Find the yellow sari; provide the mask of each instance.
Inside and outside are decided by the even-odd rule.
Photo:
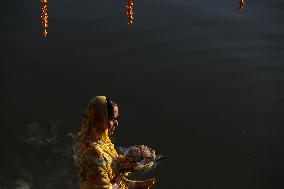
[[[76,143],[74,150],[74,159],[78,175],[78,182],[81,189],[140,189],[146,189],[153,185],[156,179],[151,179],[143,181],[131,181],[126,178],[128,172],[120,172],[124,168],[118,166],[129,166],[126,161],[122,164],[117,164],[116,159],[123,159],[124,157],[118,154],[113,145],[109,137],[108,124],[109,121],[106,100],[106,96],[97,96],[90,101],[85,110],[83,115],[83,119],[80,132],[77,134]]]

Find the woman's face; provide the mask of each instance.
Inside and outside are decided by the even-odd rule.
[[[115,129],[118,125],[118,117],[119,115],[118,106],[114,106],[113,116],[109,119],[109,125],[108,130],[109,128],[109,134],[113,134],[113,133]]]

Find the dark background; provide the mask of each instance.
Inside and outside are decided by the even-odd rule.
[[[127,20],[123,12],[124,1],[110,0],[106,1],[88,0],[49,0],[49,35],[45,39],[40,33],[40,0],[11,1],[5,0],[0,3],[0,23],[1,117],[1,143],[0,188],[35,189],[66,189],[77,188],[73,175],[71,154],[63,151],[72,144],[66,137],[66,133],[76,133],[79,129],[83,109],[92,97],[98,95],[106,95],[116,100],[120,107],[120,124],[114,140],[118,146],[126,146],[134,144],[144,144],[153,147],[157,152],[170,156],[156,168],[141,177],[146,178],[154,176],[158,179],[155,189],[179,188],[210,189],[284,189],[283,177],[284,111],[284,0],[248,0],[244,13],[237,12],[238,0],[175,0],[135,1],[135,25],[127,26]],[[49,137],[56,141],[46,142]],[[57,131],[49,130],[55,126]]]

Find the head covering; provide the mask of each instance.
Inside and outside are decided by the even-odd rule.
[[[86,108],[83,114],[83,118],[81,126],[81,129],[77,136],[77,142],[81,142],[85,140],[100,141],[101,141],[105,143],[111,143],[111,142],[108,135],[108,114],[106,98],[105,96],[97,96],[92,99],[91,99]]]

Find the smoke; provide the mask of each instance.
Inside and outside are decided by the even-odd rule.
[[[36,146],[38,146],[50,144],[56,144],[58,141],[58,128],[57,124],[61,122],[57,121],[50,121],[50,125],[49,132],[45,131],[45,130],[39,123],[35,122],[30,123],[26,125],[26,133],[25,133],[19,137],[24,143]]]
[[[20,169],[18,173],[19,175],[19,177],[15,182],[12,188],[15,189],[32,189],[32,179],[28,172],[26,170],[22,169]]]
[[[30,184],[25,181],[26,180],[20,179],[15,182],[15,186],[14,189],[31,189],[31,188]]]
[[[41,123],[34,122],[28,123],[24,132],[19,137],[25,150],[22,159],[24,161],[23,166],[19,168],[19,172],[17,177],[12,185],[14,189],[78,189],[75,169],[72,158],[75,141],[74,133],[64,133],[62,130],[62,125],[60,121],[56,120],[57,121],[52,121],[46,126],[39,124]]]

